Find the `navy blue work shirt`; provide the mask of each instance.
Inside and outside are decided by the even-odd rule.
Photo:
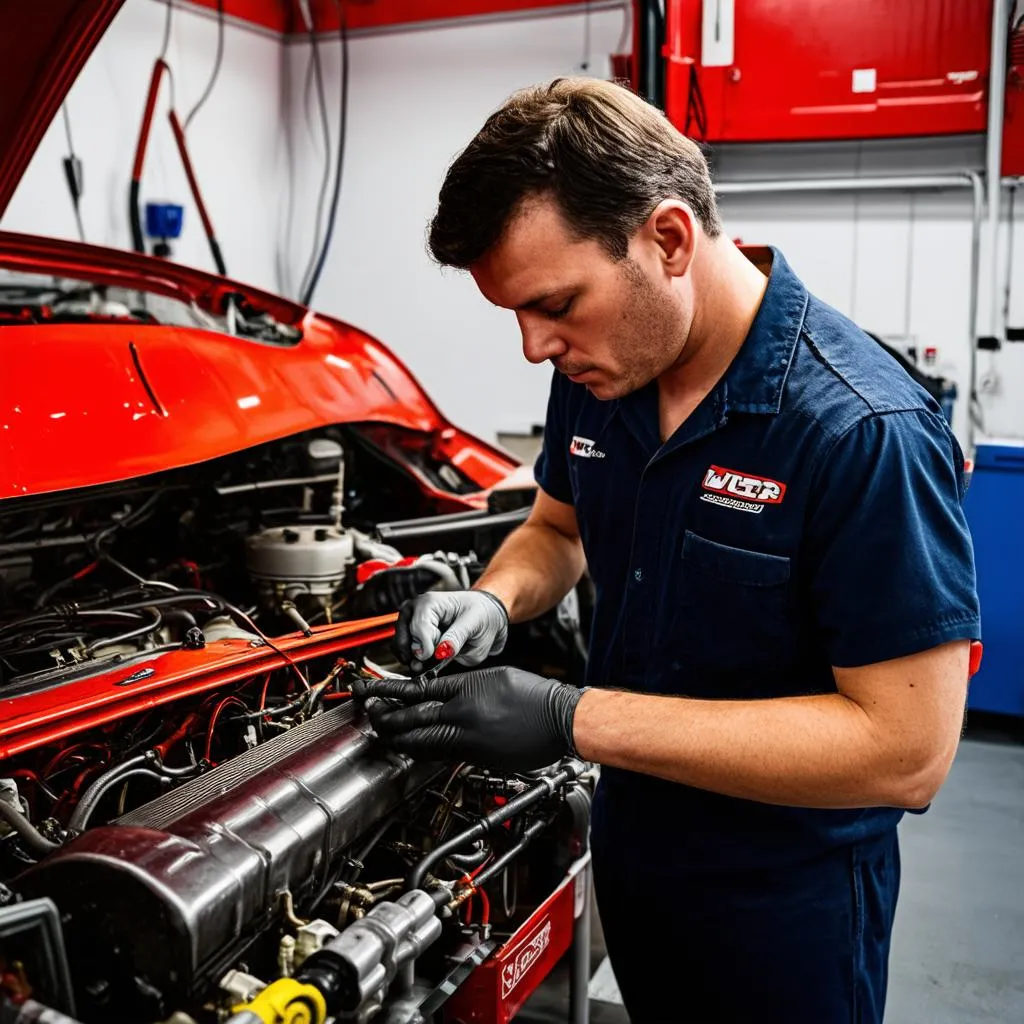
[[[698,698],[754,699],[836,692],[832,667],[861,666],[921,651],[952,640],[981,637],[971,539],[961,507],[965,486],[963,455],[937,404],[871,337],[808,291],[774,248],[768,285],[749,335],[723,378],[665,444],[660,441],[657,382],[615,401],[600,401],[556,372],[535,477],[545,492],[574,507],[596,595],[587,683]],[[681,865],[721,869],[805,859],[817,851],[877,836],[894,827],[903,812],[888,807],[848,810],[786,808],[731,798],[617,769],[602,769],[603,798],[618,809],[624,843],[631,834],[649,850],[653,834]]]

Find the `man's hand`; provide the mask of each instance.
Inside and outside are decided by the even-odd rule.
[[[435,655],[439,658],[455,657],[463,665],[474,666],[503,650],[508,636],[509,618],[504,606],[498,598],[484,590],[448,592],[429,592],[403,604],[395,630],[395,649],[398,657],[416,673],[422,672],[425,664],[442,645],[447,645],[446,653]]]
[[[477,671],[441,677],[427,683],[389,679],[361,679],[354,684],[354,696],[365,701],[370,720],[379,735],[396,750],[424,760],[468,761],[481,766],[516,772],[543,768],[573,753],[573,719],[582,692],[575,687],[510,667],[493,667]],[[377,698],[398,699],[401,707]]]

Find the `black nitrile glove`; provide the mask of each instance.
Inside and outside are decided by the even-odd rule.
[[[418,674],[432,657],[443,660],[452,657],[463,665],[473,666],[502,651],[508,636],[509,618],[502,601],[484,590],[447,592],[429,592],[407,602],[401,607],[395,633],[395,651],[400,660]]]
[[[581,693],[577,688],[514,668],[501,666],[446,676],[423,683],[414,680],[360,679],[353,686],[354,697],[365,700],[370,720],[380,737],[396,750],[419,759],[461,761],[512,772],[524,772],[548,766],[573,753],[573,718]],[[379,698],[398,699],[403,707]]]

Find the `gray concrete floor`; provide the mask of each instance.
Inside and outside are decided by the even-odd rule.
[[[902,885],[893,938],[886,1024],[1024,1024],[1024,747],[1018,726],[1011,735],[1005,725],[973,716],[969,736],[963,740],[949,778],[929,811],[923,815],[908,815],[901,826]],[[551,1024],[567,1020],[568,997],[567,972],[563,965],[541,986],[516,1020],[522,1024]],[[629,1024],[623,1008],[613,1002],[591,999],[591,1024]],[[591,948],[595,972],[605,957],[599,925]],[[606,968],[598,982],[603,996],[607,995]]]
[[[1024,1023],[1024,745],[993,738],[963,740],[949,778],[927,814],[907,817],[901,827],[903,878],[893,937],[890,992],[886,1024],[980,1024],[984,1022]]]

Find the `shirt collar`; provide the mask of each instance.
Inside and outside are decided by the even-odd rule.
[[[760,306],[746,339],[722,380],[726,413],[733,411],[758,414],[777,414],[780,410],[784,385],[804,320],[808,301],[808,291],[777,248],[770,247],[772,262],[768,283]]]

